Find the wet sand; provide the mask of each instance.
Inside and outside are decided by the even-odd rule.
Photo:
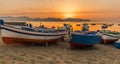
[[[120,49],[116,49],[113,45],[107,45],[99,44],[95,45],[96,49],[82,49],[70,50],[70,48],[67,42],[58,42],[60,43],[56,45],[52,45],[45,47],[47,46],[40,46],[32,45],[30,46],[16,45],[13,46],[13,45],[10,46],[2,44],[2,43],[1,41],[0,48],[0,64],[120,64]]]

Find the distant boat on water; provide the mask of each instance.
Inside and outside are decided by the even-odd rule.
[[[114,25],[115,24],[102,24],[102,28],[107,28]]]
[[[120,26],[120,24],[117,25]]]
[[[102,27],[102,29],[104,29],[108,28],[108,25],[107,24],[103,24]]]
[[[115,24],[108,24],[108,26],[113,26]]]
[[[76,26],[80,26],[80,24],[76,24]]]
[[[1,27],[0,25],[1,29],[1,37],[3,42],[8,45],[13,44],[22,44],[37,43],[45,43],[46,44],[51,43],[55,43],[59,40],[64,37],[65,34],[66,36],[67,32],[66,30],[56,30],[53,32],[37,32],[33,29],[28,27],[24,28],[24,29],[23,31],[23,27],[19,28],[17,28],[13,26],[5,24],[4,24],[3,20],[0,20],[0,23]]]
[[[97,25],[93,23],[93,24],[90,25]]]

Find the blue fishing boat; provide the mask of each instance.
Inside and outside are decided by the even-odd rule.
[[[76,31],[72,33],[71,34],[71,38],[69,42],[71,49],[81,47],[91,47],[96,44],[101,42],[101,37],[99,35],[99,30],[98,32],[90,31],[89,32],[89,28],[88,24],[83,24],[82,31]]]
[[[80,32],[73,32],[71,35],[72,38],[71,39],[69,43],[71,48],[71,49],[81,47],[90,47],[95,45],[96,44],[101,42],[101,39],[99,35],[95,32],[89,32],[86,34],[83,32],[84,33]]]
[[[119,49],[120,49],[120,40],[119,40],[115,42],[115,47]]]

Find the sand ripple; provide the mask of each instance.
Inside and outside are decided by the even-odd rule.
[[[95,46],[98,49],[88,49],[90,50],[86,49],[70,50],[68,45],[67,42],[61,42],[60,44],[56,45],[51,45],[47,47],[45,46],[27,46],[17,45],[11,46],[1,45],[0,48],[0,64],[120,64],[120,50],[113,47],[115,46],[111,45],[107,45],[99,44]]]

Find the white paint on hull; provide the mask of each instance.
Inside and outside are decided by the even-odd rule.
[[[107,40],[113,40],[118,39],[118,38],[106,35],[102,35],[102,39]]]
[[[48,35],[64,35],[68,33],[64,31],[65,32],[58,32],[52,33],[48,33],[36,32],[28,31],[20,29],[13,28],[5,26],[1,26],[5,28],[6,28],[17,31],[26,33],[35,34]]]
[[[10,37],[17,38],[30,39],[37,39],[44,40],[57,39],[61,38],[63,35],[55,36],[38,36],[32,35],[22,34],[14,32],[8,30],[2,29],[1,32],[2,32],[1,37]]]
[[[119,42],[120,44],[120,39],[116,42]]]
[[[3,29],[1,29],[1,34],[2,32],[1,37],[6,37],[17,38],[30,39],[36,39],[45,40],[49,40],[58,39],[62,37],[66,34],[67,34],[67,32],[63,32],[49,33],[35,32],[23,30],[10,27],[6,26],[1,26],[4,28],[10,29],[15,31],[22,32],[20,33],[14,32],[9,30]],[[35,36],[37,35],[50,35],[48,36]],[[23,32],[24,33],[29,33],[27,34],[20,34]],[[34,35],[28,35],[30,34],[36,34]],[[54,36],[53,37],[53,35],[54,35]]]

